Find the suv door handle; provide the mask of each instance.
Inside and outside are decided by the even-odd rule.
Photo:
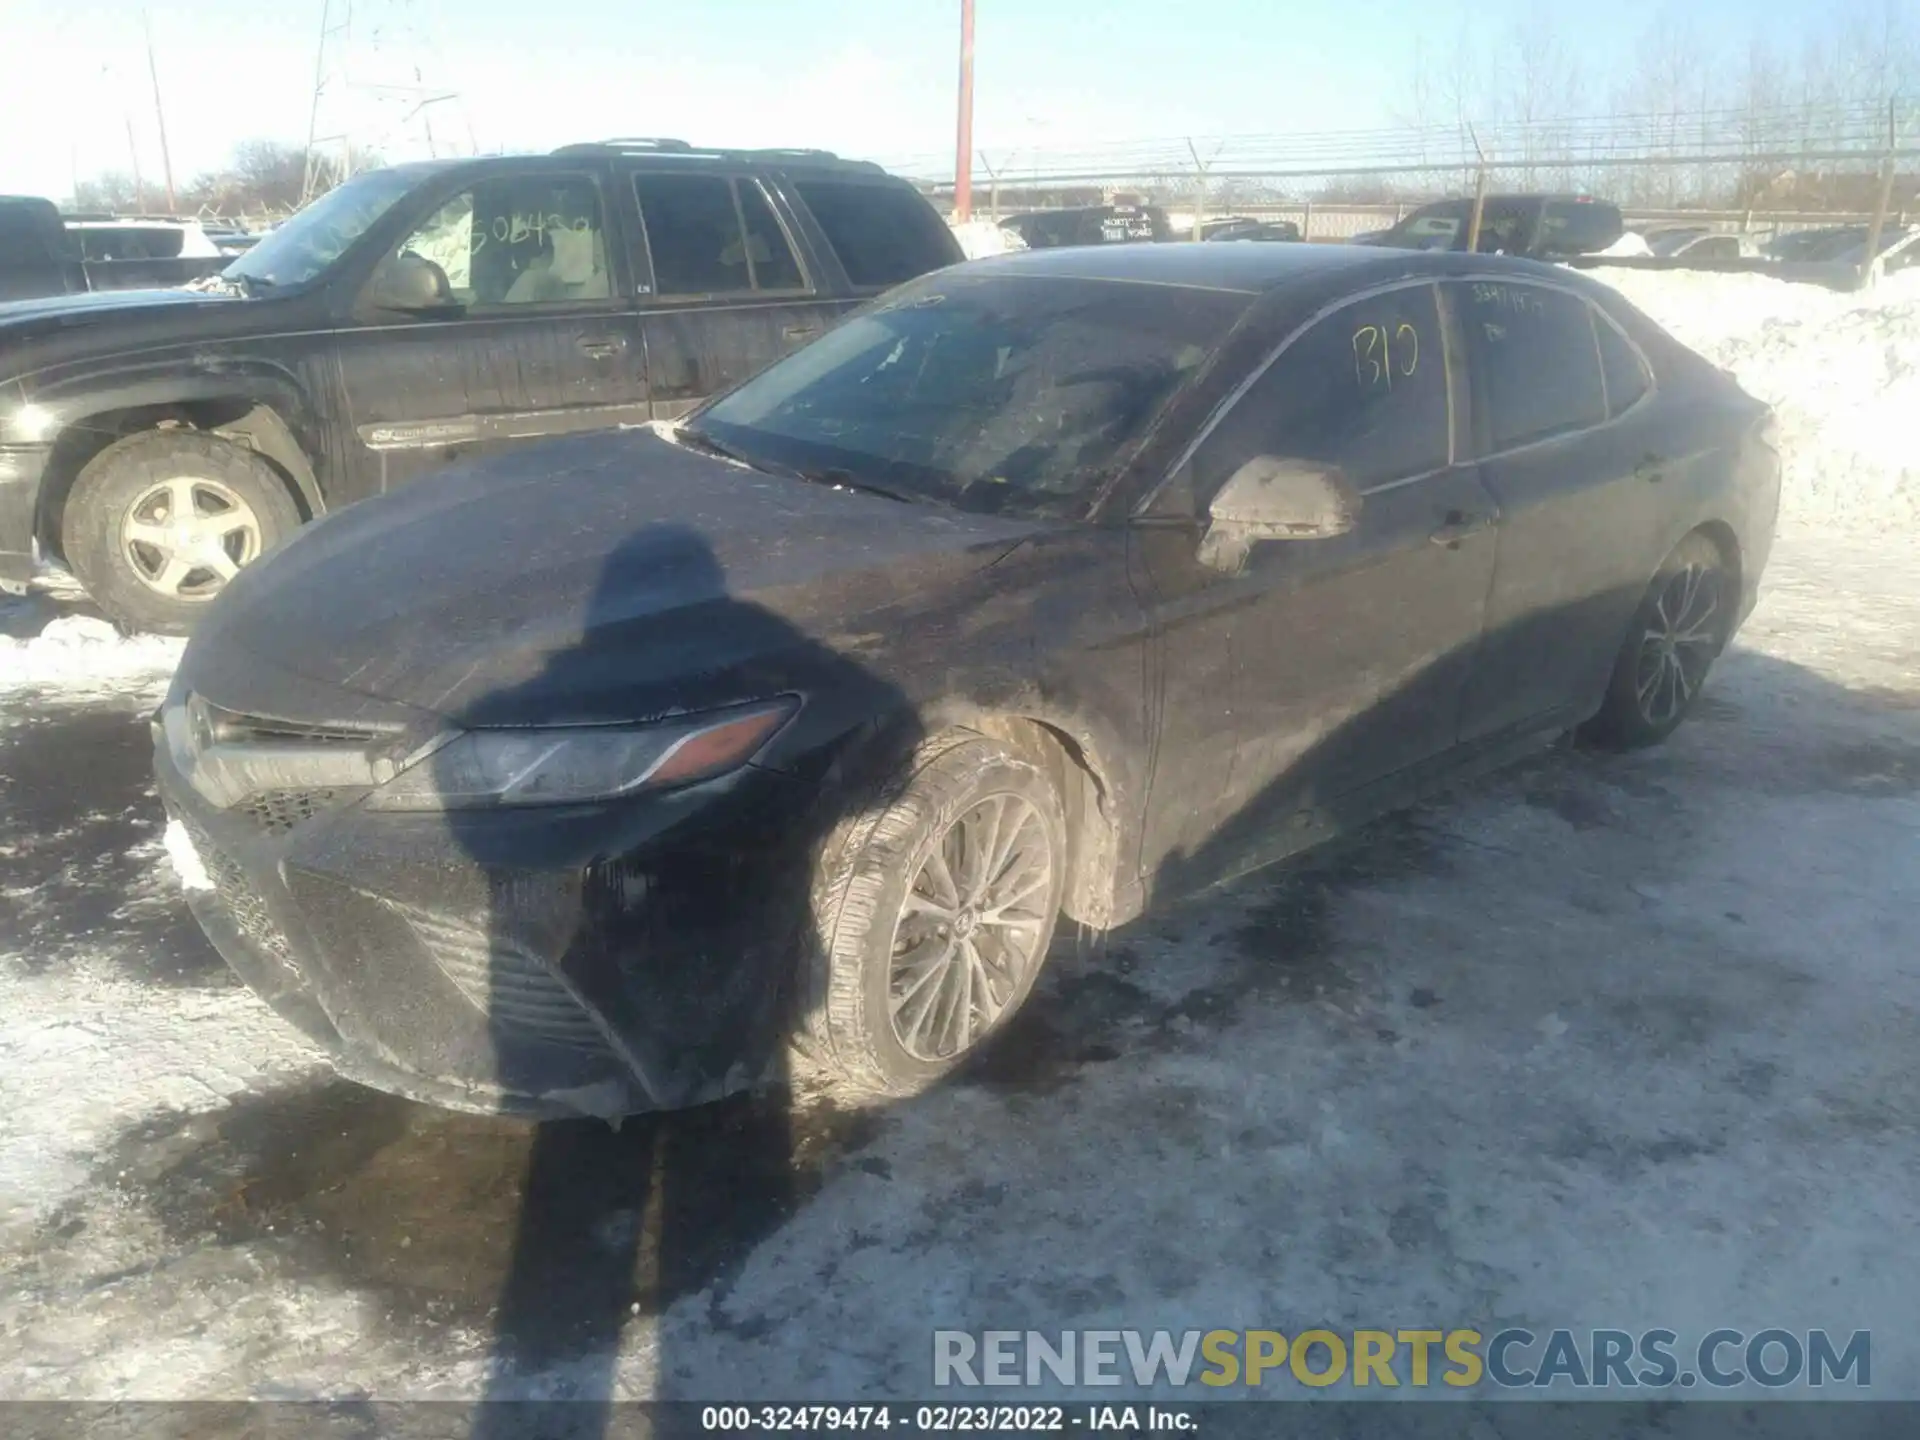
[[[577,340],[577,346],[585,354],[592,359],[610,359],[622,352],[626,343],[618,337],[584,336]]]
[[[782,329],[784,337],[790,340],[810,339],[817,336],[822,332],[823,326],[816,322],[790,324]]]
[[[1449,510],[1446,514],[1442,525],[1430,534],[1430,542],[1451,549],[1458,549],[1463,540],[1486,528],[1489,522],[1487,516],[1467,513],[1457,510]]]
[[[1665,479],[1665,461],[1659,456],[1648,454],[1640,459],[1634,470],[1635,477],[1650,483],[1658,483]]]

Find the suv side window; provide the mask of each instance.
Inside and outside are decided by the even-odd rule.
[[[814,216],[855,288],[887,288],[953,262],[949,232],[927,202],[905,185],[826,179],[794,180],[793,188]]]
[[[1597,310],[1593,310],[1592,319],[1605,386],[1609,415],[1618,417],[1638,401],[1651,388],[1645,365],[1637,351],[1614,324]]]
[[[1587,302],[1565,293],[1525,284],[1480,281],[1455,283],[1454,293],[1475,385],[1476,413],[1485,415],[1490,453],[1601,423],[1607,417],[1599,363]]]
[[[599,187],[590,177],[576,175],[507,175],[480,182],[449,199],[400,248],[436,264],[446,275],[455,300],[471,309],[609,300],[613,293]]]
[[[1261,455],[1338,464],[1356,488],[1364,490],[1444,468],[1450,460],[1449,396],[1445,352],[1434,287],[1424,284],[1356,301],[1329,314],[1296,338],[1235,404],[1195,455],[1190,483],[1196,499],[1210,498],[1242,463]]]
[[[679,297],[752,292],[795,292],[807,289],[798,259],[757,181],[720,176],[650,173],[635,173],[633,181],[644,224],[657,295]]]

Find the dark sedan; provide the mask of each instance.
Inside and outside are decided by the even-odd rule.
[[[155,725],[158,779],[197,916],[234,969],[356,1079],[468,1109],[608,1115],[690,1103],[767,1079],[794,1053],[852,1097],[910,1094],[973,1053],[1026,998],[1059,920],[1111,930],[1155,902],[1284,857],[1462,772],[1526,752],[1571,729],[1613,747],[1656,742],[1681,721],[1754,598],[1773,530],[1780,476],[1769,411],[1599,283],[1528,261],[1344,247],[1229,245],[1067,249],[981,261],[912,281],[676,426],[566,439],[438,477],[326,519],[235,580],[197,632]]]

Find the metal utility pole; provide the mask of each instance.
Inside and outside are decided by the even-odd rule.
[[[144,192],[132,114],[128,112],[125,117],[135,196],[135,212],[140,213],[145,211]]]
[[[1864,287],[1872,283],[1882,235],[1890,205],[1897,168],[1897,116],[1896,101],[1888,100],[1886,152],[1882,161],[1880,181],[1875,208],[1869,227],[1858,279],[1859,286]]]
[[[1486,155],[1477,138],[1477,134],[1470,125],[1469,132],[1479,163],[1477,172],[1474,201],[1471,213],[1466,248],[1468,253],[1477,252],[1479,243],[1489,179]]]
[[[955,184],[955,214],[958,221],[971,219],[971,174],[973,150],[972,135],[975,0],[961,0],[961,41]]]
[[[158,137],[161,151],[169,215],[177,212],[177,201],[157,72],[149,12],[143,11],[143,21],[156,116]]]

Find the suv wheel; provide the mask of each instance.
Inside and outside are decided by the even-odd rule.
[[[192,431],[151,431],[128,437],[104,449],[78,476],[65,509],[62,539],[67,561],[94,601],[117,622],[132,629],[185,635],[234,574],[291,535],[302,519],[281,477],[260,456],[228,440]]]
[[[958,732],[922,747],[875,803],[846,826],[816,882],[814,904],[818,930],[798,1048],[831,1089],[852,1101],[914,1094],[969,1057],[1025,1002],[1052,941],[1065,883],[1065,827],[1061,802],[1041,767],[977,733]]]

